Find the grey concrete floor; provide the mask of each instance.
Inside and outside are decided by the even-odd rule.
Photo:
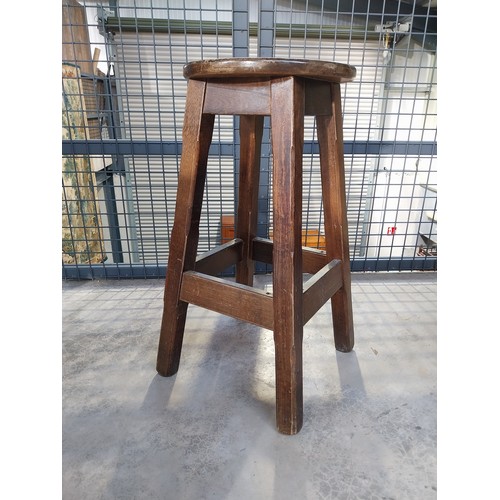
[[[436,451],[436,275],[432,273],[378,274],[353,275],[353,302],[356,342],[354,351],[345,355],[334,350],[330,307],[327,303],[304,328],[304,425],[299,435],[283,436],[275,430],[273,333],[193,306],[189,310],[179,373],[170,378],[163,378],[154,371],[162,306],[163,282],[154,280],[63,282],[62,491],[64,500],[107,499],[241,499],[365,499],[434,499],[437,495]],[[259,286],[265,287],[269,277],[258,277]]]

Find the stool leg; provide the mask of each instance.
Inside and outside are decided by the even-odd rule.
[[[243,239],[243,259],[236,265],[236,282],[249,286],[253,286],[254,262],[251,257],[252,241],[256,237],[257,229],[258,195],[260,156],[263,127],[263,116],[243,115],[240,118],[240,168],[237,217],[236,237]]]
[[[332,114],[328,116],[316,116],[319,143],[325,225],[326,248],[328,260],[337,259],[342,260],[342,267],[343,287],[331,298],[335,345],[337,350],[344,352],[350,352],[354,345],[354,334],[351,291],[351,280],[345,186],[345,178],[340,84],[332,84],[331,88],[332,96]]]
[[[291,77],[271,81],[271,121],[273,156],[273,277],[274,331],[276,366],[276,416],[278,431],[284,434],[296,434],[302,426],[303,418],[302,350],[303,330],[302,295],[302,251],[301,247],[302,187],[303,124],[304,118],[304,84],[302,80]]]
[[[171,376],[178,371],[188,304],[180,300],[183,271],[194,269],[199,235],[199,224],[209,149],[213,131],[214,115],[203,114],[205,83],[201,81],[189,80],[183,131],[183,144],[174,221],[171,238],[164,297],[164,306],[157,359],[157,370],[160,375]]]

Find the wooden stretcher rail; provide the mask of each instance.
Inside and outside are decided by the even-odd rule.
[[[302,262],[303,272],[313,274],[317,272],[328,263],[326,255],[324,251],[308,247],[302,247]],[[252,256],[253,260],[269,264],[273,264],[273,241],[265,238],[257,237],[253,241]]]
[[[243,241],[239,237],[228,242],[198,256],[195,265],[195,270],[198,272],[214,276],[231,266],[239,262],[242,258]]]
[[[257,325],[273,331],[273,304],[272,295],[261,290],[212,276],[207,276],[195,271],[186,271],[183,276],[180,299],[186,302]]]
[[[343,285],[341,262],[340,260],[332,260],[306,282],[304,286],[303,297],[303,324],[305,325],[314,315]]]

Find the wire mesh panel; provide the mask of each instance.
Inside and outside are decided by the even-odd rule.
[[[437,268],[436,94],[436,11],[434,2],[374,0],[367,2],[307,0],[128,0],[103,2],[63,0],[63,273],[67,278],[164,276],[175,205],[178,171],[182,146],[182,126],[187,85],[181,71],[187,61],[238,56],[320,59],[351,64],[358,68],[355,81],[342,85],[349,237],[353,270],[420,270]],[[216,119],[200,228],[200,251],[208,250],[230,236],[233,229],[238,177],[238,120],[226,115]],[[318,143],[312,116],[305,122],[303,228],[304,244],[322,248],[324,241]],[[269,134],[270,122],[265,122],[259,193],[259,235],[272,237],[272,155]]]

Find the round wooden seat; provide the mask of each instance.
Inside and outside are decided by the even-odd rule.
[[[184,77],[188,79],[196,79],[201,80],[219,78],[264,78],[294,76],[337,83],[351,82],[356,76],[356,68],[346,64],[332,62],[311,60],[295,59],[263,58],[226,58],[228,59],[206,60],[194,61],[184,66]]]

